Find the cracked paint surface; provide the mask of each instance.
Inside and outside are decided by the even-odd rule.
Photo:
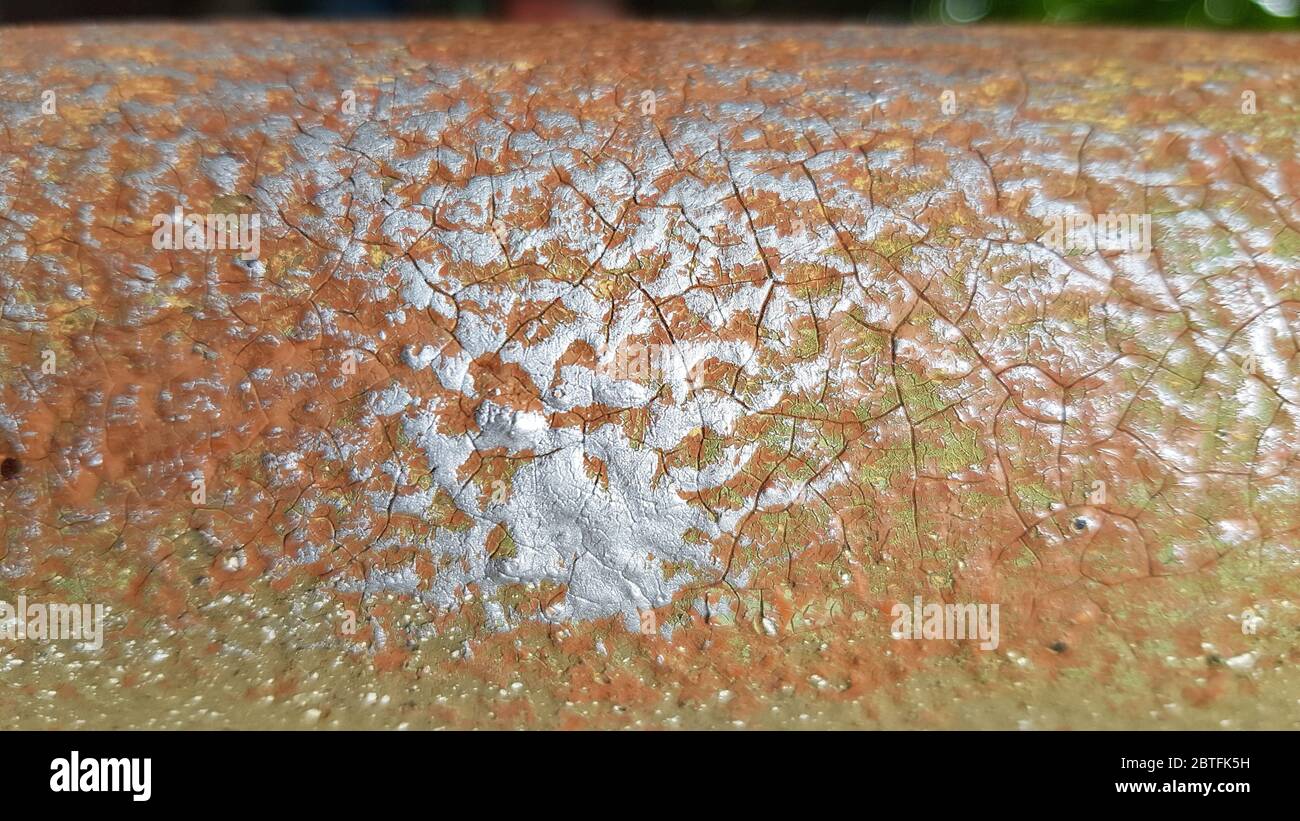
[[[639,727],[940,727],[1297,726],[1298,341],[1300,230],[1296,37],[1089,31],[623,26],[544,28],[425,24],[88,27],[0,29],[0,433],[5,457],[0,599],[106,603],[111,608],[103,649],[19,641],[0,645],[6,726]],[[891,607],[912,600],[999,603],[1002,640],[993,652],[959,640],[900,641],[890,637]],[[261,217],[260,258],[249,263],[230,250],[156,250],[152,219],[174,210]],[[1042,240],[1053,217],[1107,213],[1151,215],[1153,253],[1061,252]]]

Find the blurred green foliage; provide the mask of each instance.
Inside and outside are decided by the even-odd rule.
[[[1300,27],[1300,0],[925,0],[920,16],[928,16],[931,20],[957,24],[980,22],[1069,23],[1106,25],[1181,26],[1201,28],[1293,29]]]

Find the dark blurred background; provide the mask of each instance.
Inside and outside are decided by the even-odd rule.
[[[611,19],[620,17],[701,20],[742,20],[920,22],[960,25],[989,22],[1144,25],[1211,28],[1295,29],[1300,22],[1300,0],[855,0],[587,0],[0,0],[0,22],[52,22],[87,19],[242,17],[453,17],[526,21]]]

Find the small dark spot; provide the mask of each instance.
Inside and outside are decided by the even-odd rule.
[[[1068,649],[1068,644],[1058,640],[1049,645],[1049,649],[1058,654],[1063,653]]]
[[[1082,532],[1086,530],[1088,526],[1088,522],[1086,518],[1078,517],[1073,520],[1072,525],[1076,532]]]
[[[1211,666],[1215,666],[1222,665],[1223,663],[1222,659],[1216,654],[1212,654],[1206,657],[1207,664]]]
[[[22,469],[22,465],[19,459],[12,457],[6,457],[0,464],[0,477],[4,480],[10,480],[16,478],[20,473]]]

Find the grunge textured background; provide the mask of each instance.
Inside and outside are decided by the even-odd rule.
[[[98,652],[70,641],[0,643],[0,713],[10,727],[1298,727],[1297,416],[1299,37],[1096,30],[795,28],[634,25],[546,28],[410,23],[0,29],[0,448],[0,599],[107,603],[108,631]],[[1001,642],[895,640],[889,610],[911,600],[999,603]],[[260,215],[260,258],[249,263],[229,249],[157,250],[153,219],[175,210]],[[1041,239],[1056,215],[1149,214],[1153,253],[1062,252]]]

